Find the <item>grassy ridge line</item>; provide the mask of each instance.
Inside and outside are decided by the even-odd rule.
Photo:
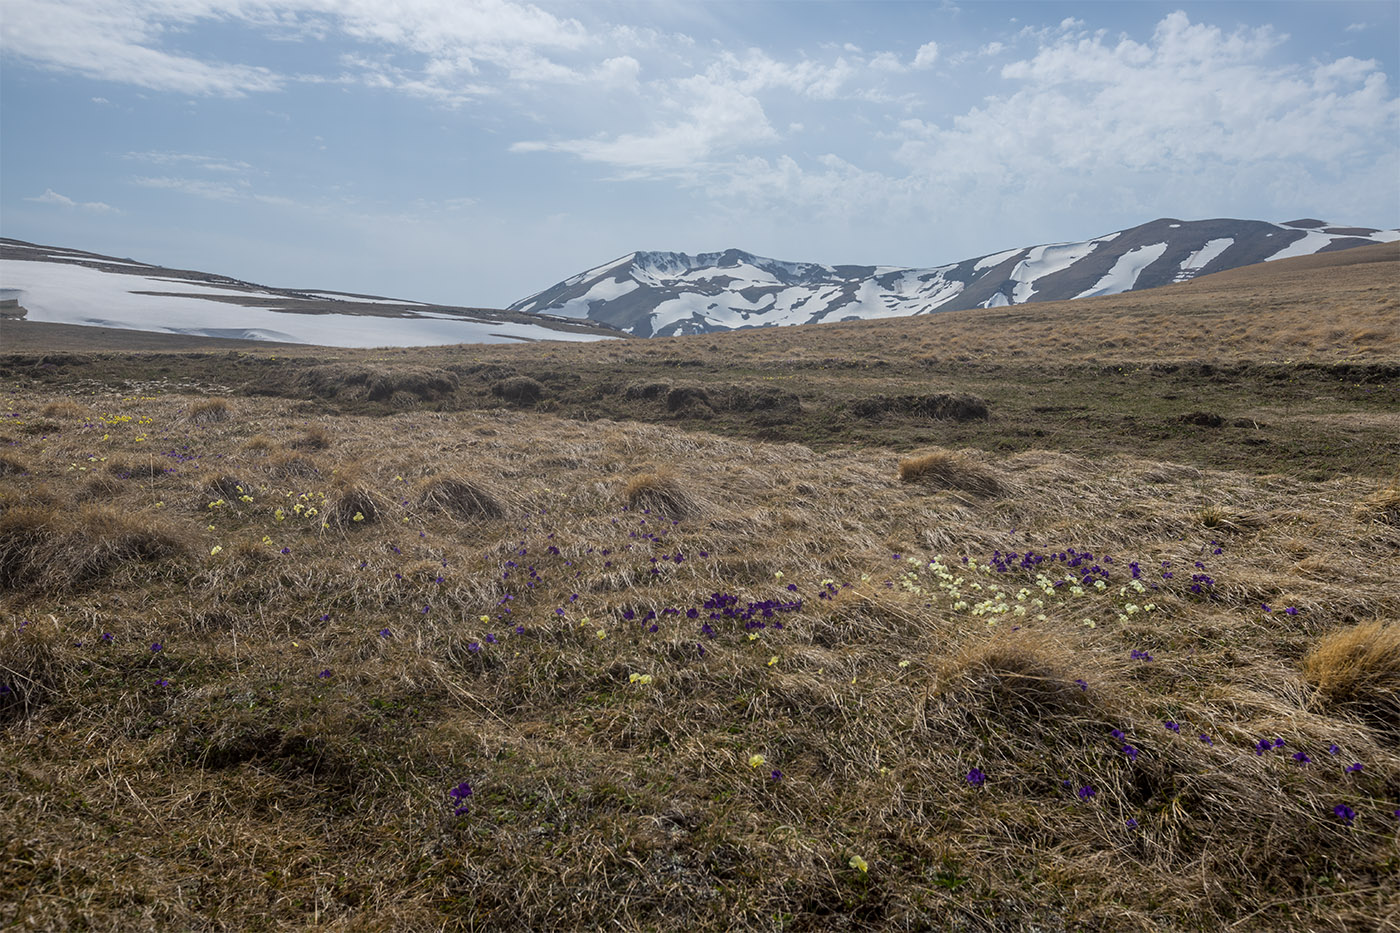
[[[29,387],[9,392],[0,537],[4,739],[20,765],[0,781],[4,922],[31,928],[653,929],[1016,928],[1194,929],[1381,928],[1392,919],[1400,765],[1390,705],[1400,667],[1396,617],[1397,490],[1369,479],[1250,476],[1122,455],[1093,460],[1061,452],[833,451],[739,441],[649,424],[582,423],[514,409],[311,418],[280,399],[73,395]],[[1005,553],[1063,554],[1073,547],[1110,576],[1101,589],[1061,560],[996,569]]]

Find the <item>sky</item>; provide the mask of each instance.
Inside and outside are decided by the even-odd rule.
[[[1400,2],[808,2],[789,0],[520,3],[509,0],[0,0],[0,235],[221,274],[273,286],[332,289],[478,307],[501,307],[634,250],[713,251],[735,248],[782,260],[929,267],[1019,246],[1085,239],[1162,217],[1290,220],[1309,216],[1346,225],[1400,228]]]

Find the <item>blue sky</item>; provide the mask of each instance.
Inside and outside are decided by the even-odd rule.
[[[271,285],[327,288],[497,308],[637,248],[705,252],[732,247],[791,261],[929,266],[1034,243],[1082,239],[1163,216],[1289,220],[1306,216],[1365,226],[1400,227],[1400,3],[1380,2],[1207,3],[629,2],[521,3],[487,0],[0,0],[0,232],[7,236],[226,274]]]

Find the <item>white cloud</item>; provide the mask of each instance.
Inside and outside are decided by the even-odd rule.
[[[392,4],[371,0],[8,0],[0,29],[7,55],[47,68],[162,91],[229,97],[281,90],[292,80],[317,80],[316,75],[290,78],[263,67],[206,60],[188,51],[171,48],[187,28],[201,21],[256,30],[268,38],[318,42],[338,33],[364,45],[414,54],[420,67],[399,74],[383,69],[362,76],[363,83],[386,83],[420,96],[460,98],[478,92],[480,86],[456,87],[459,79],[477,74],[482,64],[491,65],[513,81],[527,83],[574,80],[573,70],[550,59],[548,51],[580,49],[590,38],[577,20],[558,17],[535,6],[502,0],[398,0]]]
[[[143,187],[176,191],[205,199],[219,201],[232,201],[240,199],[240,191],[232,185],[195,179],[172,177],[137,177],[132,179],[132,183]]]
[[[80,209],[97,213],[105,213],[109,212],[118,213],[117,209],[103,202],[78,202],[57,192],[47,188],[42,195],[23,199],[34,203],[51,204],[66,209]]]
[[[268,69],[234,64],[212,63],[158,48],[164,23],[187,23],[196,17],[212,15],[207,5],[192,0],[190,12],[182,9],[176,0],[146,8],[136,3],[96,0],[7,0],[4,17],[0,21],[0,42],[9,56],[55,70],[152,89],[192,94],[234,97],[281,88],[283,80]]]
[[[1362,22],[1355,23],[1352,23],[1345,27],[1345,31],[1354,32],[1364,31],[1370,28],[1370,24]]]
[[[223,159],[197,154],[169,152],[149,151],[147,152],[127,152],[124,158],[159,165],[189,165],[209,171],[228,173],[246,173],[253,167],[245,161]]]
[[[695,178],[721,203],[743,203],[754,215],[777,214],[797,221],[840,218],[849,223],[874,216],[924,222],[929,216],[962,217],[961,223],[995,229],[1062,226],[1064,217],[1121,219],[1159,215],[1208,216],[1235,211],[1250,217],[1261,203],[1295,214],[1300,204],[1327,204],[1364,224],[1370,207],[1363,192],[1391,192],[1391,211],[1400,161],[1393,146],[1400,129],[1400,106],[1378,62],[1353,58],[1302,64],[1281,62],[1276,50],[1287,39],[1268,27],[1227,32],[1172,12],[1142,41],[1085,32],[1076,21],[1041,36],[1035,53],[1000,69],[1007,88],[952,117],[934,118],[923,112],[890,117],[891,132],[871,134],[892,147],[892,170],[828,155],[815,159],[738,153]]]
[[[623,133],[611,138],[601,137],[550,142],[528,141],[516,143],[510,148],[516,152],[551,151],[569,153],[584,159],[614,165],[633,175],[689,173],[713,156],[754,142],[775,139],[777,135],[758,100],[734,84],[698,75],[677,82],[674,91],[663,103],[668,110],[680,111],[680,117],[640,133]]]
[[[930,41],[920,46],[916,54],[914,61],[914,67],[920,69],[924,69],[932,67],[939,55],[939,47],[936,42]]]

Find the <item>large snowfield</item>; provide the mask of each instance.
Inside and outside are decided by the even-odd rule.
[[[311,314],[251,307],[194,296],[203,294],[232,297],[279,298],[275,293],[221,288],[182,280],[102,271],[65,262],[0,260],[0,287],[16,293],[29,321],[111,327],[177,334],[289,342],[340,347],[421,346],[467,343],[505,343],[535,340],[606,340],[603,335],[567,332],[526,324],[462,319],[441,312],[399,317],[330,313]],[[181,294],[136,294],[142,292],[180,292]]]

